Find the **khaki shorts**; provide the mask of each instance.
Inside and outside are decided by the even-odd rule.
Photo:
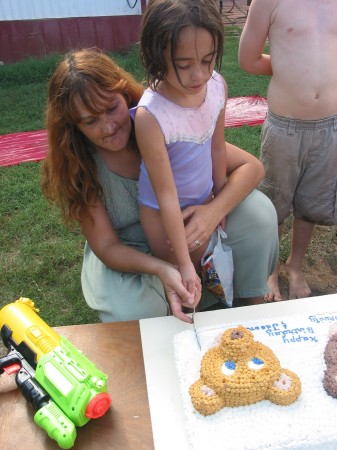
[[[337,116],[330,117],[322,120],[299,120],[284,118],[274,114],[269,111],[262,129],[261,161],[264,165],[266,174],[259,187],[272,201],[276,209],[278,217],[278,223],[282,224],[292,211],[295,217],[317,224],[332,225],[337,223]]]

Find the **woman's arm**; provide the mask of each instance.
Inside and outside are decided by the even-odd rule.
[[[197,239],[201,242],[205,242],[209,240],[211,234],[224,217],[234,209],[258,184],[264,176],[264,169],[262,163],[254,156],[234,145],[226,142],[227,156],[227,169],[228,177],[227,182],[224,187],[212,201],[206,205],[194,206],[190,206],[183,211],[183,216],[184,220],[190,218],[185,230],[187,241],[190,251],[195,249],[194,241]]]
[[[121,272],[140,273],[144,273],[158,276],[163,284],[173,314],[181,320],[186,322],[191,323],[191,318],[182,312],[182,305],[191,308],[191,296],[182,284],[181,276],[178,270],[171,265],[157,258],[139,251],[122,243],[119,239],[112,226],[103,202],[100,199],[95,205],[89,208],[90,217],[81,222],[81,229],[95,255],[108,267],[113,270]],[[201,287],[198,283],[196,294],[193,300],[196,305],[199,302],[201,294]]]
[[[158,201],[162,225],[170,242],[172,246],[177,263],[183,279],[184,284],[189,292],[193,295],[198,277],[190,257],[185,235],[184,225],[175,184],[167,151],[165,144],[163,135],[158,123],[152,115],[143,108],[138,108],[135,119],[135,126],[137,141],[141,154]],[[173,257],[168,246],[167,251],[167,259],[169,260]],[[152,229],[151,234],[159,233],[159,229]],[[151,247],[151,236],[148,235],[148,240]]]

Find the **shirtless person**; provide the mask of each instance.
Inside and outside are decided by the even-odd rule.
[[[265,165],[266,175],[260,186],[261,190],[271,198],[277,210],[280,238],[284,221],[293,207],[293,234],[291,251],[286,263],[286,268],[289,284],[289,298],[301,298],[310,296],[311,292],[303,272],[303,260],[311,239],[315,224],[330,225],[337,223],[336,187],[337,183],[337,61],[336,57],[337,41],[337,0],[258,0],[253,0],[249,10],[248,18],[240,40],[239,61],[242,69],[253,74],[272,75],[268,90],[268,113],[262,132],[261,159]],[[265,297],[266,301],[281,301],[278,278],[281,263],[268,280],[269,294]],[[264,54],[263,50],[267,37],[269,42],[270,55]]]

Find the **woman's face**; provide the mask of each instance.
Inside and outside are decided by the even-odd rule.
[[[99,99],[98,103],[102,106],[101,110],[102,112],[98,114],[94,114],[86,109],[82,102],[78,99],[75,103],[80,120],[77,126],[82,133],[95,145],[98,150],[100,149],[104,151],[115,152],[122,150],[127,147],[131,130],[131,119],[129,113],[128,106],[124,97],[121,94],[113,93],[108,96],[105,96],[106,100]]]

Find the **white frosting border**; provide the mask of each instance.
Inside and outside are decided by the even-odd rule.
[[[336,425],[337,409],[337,400],[327,395],[322,384],[323,373],[326,368],[323,355],[328,338],[330,325],[337,322],[337,316],[323,314],[287,316],[256,321],[238,322],[215,327],[206,327],[197,331],[201,344],[200,351],[193,331],[184,331],[174,336],[174,353],[186,422],[186,429],[191,450],[256,450],[307,449],[332,450],[337,448],[337,429]],[[294,403],[286,407],[275,405],[268,401],[263,401],[253,405],[234,408],[225,408],[213,415],[205,417],[194,410],[188,391],[190,385],[199,378],[199,369],[202,356],[213,344],[216,337],[227,329],[238,325],[242,325],[252,330],[255,339],[270,347],[275,353],[283,367],[293,371],[301,378],[302,390],[300,398]]]

